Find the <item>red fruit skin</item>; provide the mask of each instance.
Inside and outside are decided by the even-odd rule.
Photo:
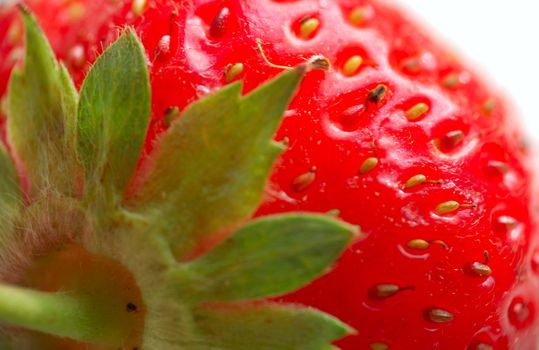
[[[70,17],[65,0],[28,3],[38,16],[59,58],[65,60],[79,85],[89,65],[73,57],[74,46],[81,45],[88,63],[117,36],[118,26],[134,25],[147,50],[153,93],[153,116],[145,151],[150,151],[158,134],[164,130],[163,113],[171,106],[183,107],[226,84],[223,72],[228,64],[243,63],[245,71],[236,79],[243,79],[246,93],[280,72],[263,61],[254,41],[260,37],[269,60],[280,65],[294,65],[315,54],[322,54],[335,65],[330,73],[310,72],[289,109],[275,139],[288,138],[289,148],[280,158],[269,183],[264,201],[256,215],[295,211],[325,212],[338,208],[341,219],[360,225],[367,238],[350,247],[332,272],[300,290],[278,299],[310,305],[331,313],[357,329],[359,333],[336,343],[344,350],[369,349],[372,343],[386,343],[390,349],[475,350],[487,345],[495,349],[535,350],[539,334],[537,314],[539,279],[539,243],[536,236],[536,204],[531,159],[509,104],[456,58],[426,35],[426,31],[393,7],[374,0],[306,1],[239,0],[151,1],[141,17],[132,14],[130,1],[86,0],[75,2],[84,6],[83,16]],[[307,39],[299,38],[293,28],[306,15],[320,19],[320,27]],[[381,301],[369,296],[369,290],[378,284],[395,284],[405,289]],[[357,74],[347,77],[341,71],[347,58],[358,53],[365,59]],[[405,112],[419,102],[427,103],[430,111],[414,121],[406,119]],[[299,193],[294,180],[316,166],[315,180]],[[347,20],[351,10],[360,5],[365,7],[366,19],[358,26]],[[379,103],[367,102],[368,93],[381,83],[389,88]],[[428,315],[433,308],[448,311],[453,319],[444,323],[432,322]],[[463,204],[459,210],[444,214],[436,213],[438,204],[453,200]],[[432,242],[426,250],[409,249],[406,244],[415,238]],[[469,267],[474,262],[489,265],[492,274],[479,275]],[[379,163],[367,173],[358,171],[366,158],[376,157]],[[404,186],[410,177],[424,174],[428,182],[409,188]],[[10,45],[0,44],[1,63],[22,42]],[[0,64],[0,90],[6,85],[7,64]],[[4,16],[0,21],[0,35],[5,32],[14,19]],[[497,103],[493,109],[484,104],[491,99]],[[224,6],[229,15],[222,15]]]

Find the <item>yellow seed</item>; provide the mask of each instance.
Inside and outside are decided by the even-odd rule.
[[[425,175],[421,174],[420,174],[410,177],[404,186],[405,189],[420,185],[426,182],[427,179]]]
[[[68,8],[69,19],[72,21],[76,21],[80,19],[84,16],[85,12],[85,8],[83,4],[79,2],[73,2]]]
[[[371,350],[385,350],[389,349],[389,347],[386,343],[380,342],[376,342],[374,343],[370,343],[369,346]]]
[[[475,350],[494,350],[494,348],[490,345],[483,343],[479,343],[481,344],[476,345]]]
[[[458,74],[454,73],[448,73],[443,79],[442,83],[445,88],[447,88],[451,89],[456,87],[459,83],[459,78]]]
[[[410,240],[407,244],[407,247],[411,249],[424,250],[428,249],[428,248],[430,244],[426,240],[420,239],[412,239],[414,240]]]
[[[474,262],[469,265],[471,271],[478,276],[482,277],[487,276],[489,276],[492,272],[491,268],[488,265],[477,262]]]
[[[292,189],[296,192],[302,192],[306,190],[314,181],[316,177],[316,172],[317,168],[316,167],[312,167],[308,172],[298,176],[292,182]]]
[[[449,250],[449,247],[444,241],[440,240],[434,240],[429,243],[434,244],[436,244],[442,247],[443,249],[448,250]]]
[[[308,39],[311,35],[313,33],[317,30],[320,24],[320,21],[316,18],[309,18],[301,22],[300,27],[300,36],[304,39]]]
[[[491,98],[490,98],[486,101],[485,101],[482,107],[482,112],[486,115],[491,115],[493,111],[496,107],[496,103],[495,99]]]
[[[232,81],[243,72],[244,66],[242,63],[237,63],[232,65],[233,64],[228,65],[225,69],[225,79],[226,83],[228,83]]]
[[[454,201],[449,201],[441,203],[436,207],[436,212],[439,214],[444,214],[452,212],[457,210],[460,208],[460,204],[458,202]]]
[[[355,55],[348,58],[343,67],[343,74],[347,76],[350,76],[355,74],[363,63],[363,58],[359,55]]]
[[[431,322],[438,323],[444,323],[452,321],[454,318],[453,314],[445,310],[441,309],[429,309],[427,313],[428,318]]]
[[[361,25],[364,21],[366,18],[367,12],[366,8],[362,6],[357,6],[359,7],[356,7],[350,12],[349,17],[349,21],[353,24],[357,26]]]
[[[444,152],[452,151],[456,146],[464,140],[465,134],[460,130],[455,130],[447,133],[438,139],[434,140],[434,145],[440,150]]]
[[[503,175],[504,174],[505,174],[509,171],[509,167],[507,163],[499,161],[494,160],[490,160],[487,164],[487,167],[491,170]]]
[[[392,284],[379,284],[370,288],[369,292],[369,296],[373,299],[385,299],[390,297],[394,295],[400,291],[400,287],[398,285]]]
[[[379,161],[378,158],[374,157],[370,157],[364,161],[360,168],[360,173],[363,174],[367,173],[373,170],[377,165]]]
[[[22,38],[23,33],[20,26],[18,22],[14,22],[9,28],[6,36],[7,40],[7,42],[13,45],[17,44]]]
[[[456,130],[454,131],[448,132],[445,136],[452,144],[453,146],[456,145],[464,139],[464,133],[460,130]]]
[[[148,0],[133,0],[132,7],[132,13],[136,16],[141,16],[144,11],[146,7],[147,3]]]
[[[327,215],[335,217],[338,217],[341,213],[342,212],[338,209],[332,209],[328,211],[327,210],[326,215]]]
[[[429,111],[429,107],[427,104],[423,103],[418,103],[412,107],[407,111],[406,112],[406,118],[411,121],[418,119]]]
[[[413,57],[403,60],[401,63],[402,68],[407,72],[410,73],[418,73],[421,67],[421,61],[417,58]]]

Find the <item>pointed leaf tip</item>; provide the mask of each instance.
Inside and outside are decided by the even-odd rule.
[[[26,52],[23,66],[14,70],[10,80],[8,92],[8,116],[7,125],[8,137],[16,155],[23,161],[30,183],[30,189],[31,195],[38,192],[42,188],[51,187],[63,193],[72,194],[75,190],[74,169],[76,163],[68,144],[66,129],[66,124],[73,116],[77,98],[77,94],[71,82],[67,83],[69,76],[63,73],[47,40],[34,17],[23,5],[20,9],[25,28]]]
[[[15,5],[20,14],[23,18],[25,20],[29,20],[34,21],[37,25],[37,21],[35,17],[29,7],[24,3],[19,1]]]
[[[233,234],[220,245],[198,259],[179,268],[178,276],[183,298],[192,302],[249,300],[281,295],[299,289],[328,270],[353,239],[352,226],[326,216],[305,214],[288,214],[260,218],[248,224]]]
[[[119,199],[133,173],[141,152],[149,123],[150,107],[150,86],[144,49],[133,29],[127,28],[117,41],[104,51],[94,64],[82,86],[78,112],[77,137],[79,155],[85,170],[85,183],[87,196],[103,188],[106,193]]]

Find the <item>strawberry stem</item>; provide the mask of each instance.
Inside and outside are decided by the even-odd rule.
[[[0,322],[13,326],[46,333],[53,335],[96,344],[109,345],[121,344],[127,335],[127,330],[114,322],[116,318],[110,316],[116,310],[107,310],[103,308],[101,302],[87,296],[61,292],[45,292],[0,284]]]

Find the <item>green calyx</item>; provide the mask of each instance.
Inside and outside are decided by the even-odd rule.
[[[133,179],[149,124],[151,94],[144,50],[134,31],[127,29],[96,61],[83,84],[79,96],[65,68],[59,64],[34,18],[23,8],[27,48],[24,68],[14,71],[9,86],[7,135],[18,165],[0,145],[0,343],[3,349],[135,349],[224,350],[333,349],[332,342],[350,333],[351,329],[335,318],[311,308],[264,300],[295,291],[326,272],[355,236],[356,228],[328,216],[300,213],[250,219],[259,204],[273,164],[283,147],[271,140],[303,75],[312,68],[308,63],[291,69],[243,97],[241,83],[234,83],[186,108],[161,138],[137,179]],[[221,237],[219,242],[208,250],[207,246]],[[29,185],[22,188],[19,176]]]

